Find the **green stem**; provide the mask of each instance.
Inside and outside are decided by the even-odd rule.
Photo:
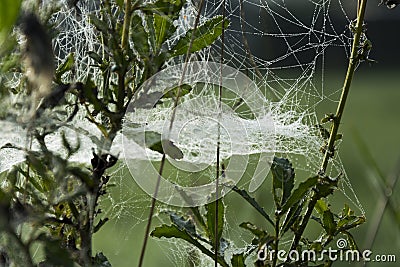
[[[127,41],[129,32],[129,28],[131,17],[132,11],[131,4],[131,0],[125,0],[125,11],[123,27],[122,33],[122,37],[121,46],[122,50],[124,50],[127,44]]]
[[[272,266],[275,267],[277,263],[277,259],[279,246],[279,238],[280,232],[279,234],[280,222],[280,217],[277,213],[276,215],[275,224],[275,238],[274,251],[275,249],[273,256],[273,262]]]
[[[359,44],[363,30],[363,23],[367,0],[361,0],[358,7],[357,14],[357,18],[356,29],[353,41],[351,54],[343,87],[342,92],[335,116],[333,122],[328,143],[321,167],[320,174],[325,174],[329,163],[329,159],[333,157],[334,147],[335,142],[344,109],[349,91],[356,67],[359,62],[359,53],[358,55]],[[296,232],[291,246],[291,250],[295,250],[297,247],[311,216],[313,210],[318,200],[314,192],[312,198],[308,205],[306,213],[299,228]]]
[[[350,90],[351,83],[355,72],[356,67],[359,62],[359,58],[358,53],[359,44],[363,29],[363,24],[366,5],[367,0],[361,0],[361,2],[358,10],[357,19],[356,30],[353,41],[351,54],[345,79],[341,97],[337,109],[336,114],[334,118],[328,143],[321,167],[321,173],[325,173],[330,159],[334,153],[334,146],[336,138],[345,106],[348,94]]]

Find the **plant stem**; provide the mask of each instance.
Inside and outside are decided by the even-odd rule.
[[[353,41],[351,55],[349,61],[348,67],[341,96],[333,122],[328,143],[321,167],[321,173],[324,174],[325,173],[330,159],[334,153],[334,146],[339,127],[349,91],[356,67],[359,62],[359,57],[358,53],[359,45],[363,29],[363,23],[367,0],[360,0],[357,15],[357,19],[356,30]]]
[[[273,255],[273,261],[272,266],[275,267],[277,263],[279,243],[279,229],[280,219],[280,215],[276,214],[275,225],[275,239],[276,237],[274,244],[275,248],[274,246],[275,253]]]
[[[139,261],[138,267],[142,267],[144,259],[145,252],[147,247],[147,242],[150,231],[151,223],[155,208],[156,201],[156,197],[158,193],[159,187],[160,182],[162,177],[163,169],[165,162],[166,156],[164,152],[162,157],[155,188],[150,209],[147,223],[146,227],[145,234],[141,251],[141,255]],[[168,136],[172,129],[176,113],[176,108],[179,102],[180,92],[184,77],[186,73],[187,64],[189,60],[190,51],[193,44],[198,24],[199,24],[201,12],[205,1],[204,0],[200,0],[198,8],[198,13],[196,17],[194,25],[185,60],[185,63],[183,71],[180,82],[178,87],[177,96],[175,100],[170,122]]]
[[[354,35],[351,54],[349,61],[346,75],[339,103],[337,109],[336,113],[333,119],[333,124],[331,128],[330,135],[328,143],[321,167],[320,174],[324,175],[328,167],[329,159],[333,157],[334,151],[334,146],[336,139],[342,116],[351,84],[354,74],[356,68],[360,60],[359,55],[359,44],[363,30],[363,23],[367,0],[361,0],[358,5],[356,29]],[[313,210],[318,200],[314,192],[313,195],[308,205],[306,213],[299,228],[296,232],[291,246],[291,250],[295,250],[297,247],[311,216]]]
[[[219,187],[220,165],[220,157],[221,133],[220,122],[222,118],[221,116],[222,104],[222,85],[223,79],[222,75],[223,75],[222,71],[224,62],[224,56],[225,34],[225,23],[224,23],[226,15],[225,6],[226,1],[223,0],[221,8],[222,10],[222,29],[221,40],[222,42],[220,54],[220,72],[218,94],[218,102],[219,106],[218,111],[218,115],[217,138],[216,161],[216,175],[215,188],[216,194],[215,192],[216,200],[215,216],[214,235],[215,239],[214,258],[214,266],[218,267],[218,259],[219,245],[218,230],[219,220],[218,222],[219,214],[218,204],[219,194]]]

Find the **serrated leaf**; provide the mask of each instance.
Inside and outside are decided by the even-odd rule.
[[[265,211],[254,198],[249,195],[246,191],[238,188],[239,187],[234,186],[232,189],[233,191],[237,193],[243,198],[252,206],[257,210],[259,214],[263,216],[270,224],[274,226],[275,225],[274,223],[269,216]]]
[[[309,191],[313,187],[318,183],[319,176],[315,176],[310,178],[309,178],[305,181],[299,184],[299,185],[293,192],[282,207],[280,212],[286,213],[289,209],[291,207],[296,203],[306,196]]]
[[[155,50],[157,55],[159,50],[160,51],[162,44],[169,38],[170,38],[175,31],[177,27],[173,25],[173,21],[171,20],[166,16],[159,15],[154,13],[153,18],[153,22],[155,37]]]
[[[275,203],[277,207],[279,207],[284,204],[289,197],[294,186],[295,173],[289,160],[284,158],[280,158],[274,157],[272,167],[271,165],[271,170],[273,178],[273,191]],[[276,190],[280,188],[282,190]]]
[[[247,266],[245,264],[245,258],[243,254],[243,253],[239,254],[234,254],[231,260],[231,263],[232,267],[243,267]]]
[[[333,213],[328,209],[329,210],[324,211],[322,218],[323,227],[329,236],[330,235],[334,235],[334,234],[336,231],[336,223],[334,219]]]
[[[187,32],[184,37],[180,38],[176,45],[173,47],[171,55],[173,57],[186,54],[189,48],[190,42],[192,38],[192,34],[194,34],[193,40],[191,48],[189,52],[191,53],[199,51],[215,42],[222,33],[223,25],[225,29],[230,25],[228,20],[223,21],[223,16],[215,16],[198,27],[196,30],[192,29]]]
[[[225,216],[224,205],[221,199],[218,200],[210,203],[205,206],[206,212],[206,216],[207,230],[211,244],[214,247],[216,243],[220,244],[220,242],[223,232],[225,220]],[[217,213],[217,209],[218,207],[218,211]],[[216,226],[216,222],[217,220],[217,224]],[[214,235],[217,234],[217,236]]]
[[[74,53],[70,53],[58,67],[55,74],[55,78],[58,83],[62,83],[61,78],[63,74],[73,69],[75,64]]]
[[[321,182],[317,184],[315,192],[316,192],[317,196],[316,195],[317,199],[319,199],[324,198],[333,193],[334,191],[337,187],[338,179],[332,179],[328,177],[325,177],[325,178],[321,180]]]

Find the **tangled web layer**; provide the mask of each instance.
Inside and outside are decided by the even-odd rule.
[[[275,126],[275,143],[273,151],[277,155],[289,157],[294,163],[296,170],[302,170],[308,173],[315,173],[319,168],[322,156],[320,149],[325,141],[314,126],[319,123],[315,110],[318,105],[330,99],[335,93],[324,88],[325,65],[329,63],[326,55],[339,49],[346,56],[351,45],[352,34],[348,27],[351,22],[343,0],[310,0],[296,1],[274,0],[227,0],[226,14],[232,25],[226,30],[224,44],[219,40],[212,46],[196,54],[197,60],[219,62],[221,45],[225,48],[224,63],[243,72],[253,80],[266,98],[265,107]],[[101,75],[86,52],[91,51],[101,54],[101,45],[89,20],[89,14],[99,14],[99,1],[79,1],[76,9],[68,7],[67,1],[61,1],[62,8],[52,18],[58,32],[54,45],[57,61],[62,62],[68,54],[74,53],[76,63],[75,70],[63,77],[67,81],[83,81],[88,75],[100,79]],[[110,225],[120,238],[114,238],[118,254],[124,252],[124,246],[117,241],[130,237],[133,228],[146,220],[146,208],[149,204],[147,196],[135,188],[125,166],[121,165],[116,169],[113,177],[119,177],[115,191],[103,204],[115,223]],[[188,1],[181,13],[176,34],[168,42],[172,46],[179,37],[192,27],[197,13],[197,1]],[[183,266],[192,250],[180,243],[172,248],[170,239],[163,248],[175,266]],[[200,21],[203,22],[220,13],[222,0],[206,0]],[[80,137],[82,151],[89,151],[95,145],[84,133],[97,131],[78,119],[74,123],[82,129]],[[340,190],[362,213],[362,208],[347,177],[343,178]],[[155,110],[152,130],[162,133],[163,128],[158,124],[170,108]],[[240,103],[233,108],[238,115],[229,119],[246,117],[246,104],[240,102],[240,97],[223,100]],[[198,140],[202,139],[201,134],[195,138],[188,138],[181,142],[183,150],[189,151],[199,147]],[[214,151],[215,142],[211,142],[200,148],[203,156],[202,161],[210,163],[210,151]],[[337,156],[332,162],[331,174],[335,175],[346,172]],[[122,152],[120,135],[113,145],[112,152]],[[85,154],[77,154],[74,160],[86,162],[89,157]],[[202,257],[199,261],[200,266],[208,266],[212,262]],[[161,211],[155,216],[163,223],[166,219]],[[263,152],[258,150],[260,146],[254,146],[254,150],[245,152],[249,154]],[[207,94],[211,99],[217,101],[216,94]],[[249,238],[241,234],[238,238],[243,241]],[[233,234],[229,231],[231,226],[227,225],[227,235]],[[212,171],[208,170],[203,174],[208,177]],[[177,61],[170,61],[167,65],[175,65]],[[205,128],[200,124],[196,124],[197,128]],[[235,222],[236,215],[232,215],[234,226]],[[6,158],[4,154],[0,155],[0,159]],[[236,249],[231,247],[231,254]],[[251,128],[251,123],[245,126]]]

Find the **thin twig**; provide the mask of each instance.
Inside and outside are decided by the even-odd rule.
[[[215,239],[214,258],[214,266],[217,267],[218,265],[218,258],[219,244],[218,231],[219,217],[218,219],[219,211],[218,205],[219,193],[219,187],[220,165],[220,160],[221,130],[220,126],[222,105],[222,100],[223,66],[224,62],[225,30],[225,20],[226,14],[225,5],[227,1],[223,0],[221,8],[222,10],[222,27],[221,42],[222,42],[220,54],[220,75],[219,79],[218,100],[219,107],[218,112],[217,139],[216,158],[216,170],[215,191],[215,195],[216,201],[215,199],[216,206],[214,219],[215,217],[214,234]]]
[[[351,54],[345,79],[340,99],[335,116],[334,116],[329,139],[328,143],[322,163],[320,172],[321,176],[325,174],[328,166],[329,160],[333,157],[334,151],[334,147],[343,112],[345,107],[346,102],[355,70],[359,62],[359,45],[361,37],[363,30],[363,23],[367,0],[361,0],[358,7],[357,14],[357,21],[353,41]],[[295,250],[297,247],[299,242],[310,219],[312,212],[313,211],[318,199],[317,200],[316,196],[314,192],[311,200],[308,205],[306,213],[302,220],[298,230],[296,232],[291,246],[291,250]]]
[[[375,210],[374,216],[372,216],[373,220],[370,225],[366,238],[364,248],[369,250],[372,248],[384,214],[387,207],[393,191],[400,177],[400,161],[399,159],[394,171],[388,178],[386,185],[385,192],[391,192],[389,193],[383,194],[378,203]]]
[[[168,140],[170,132],[171,133],[176,114],[176,108],[179,102],[181,87],[184,78],[186,74],[187,65],[189,61],[190,52],[193,44],[194,38],[200,19],[201,11],[204,4],[204,0],[199,1],[198,13],[195,20],[195,21],[191,37],[186,55],[184,66],[177,92],[177,97],[175,98],[174,105],[171,117],[168,134]],[[142,267],[145,255],[147,244],[148,238],[150,231],[152,219],[154,212],[156,203],[156,199],[159,190],[159,186],[161,179],[166,158],[164,151],[162,158],[154,191],[153,196],[146,227],[145,234],[141,251],[138,267]]]

